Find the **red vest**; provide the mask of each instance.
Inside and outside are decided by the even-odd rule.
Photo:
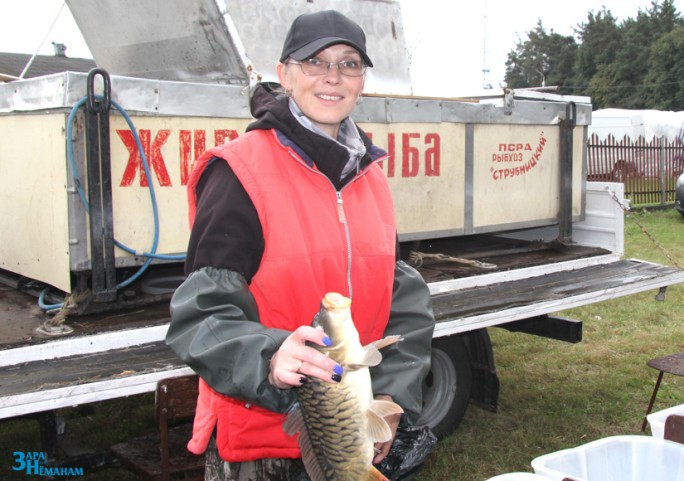
[[[335,291],[352,298],[352,316],[364,345],[382,337],[388,321],[393,287],[396,240],[396,229],[391,194],[385,177],[377,163],[367,168],[338,193],[327,177],[305,163],[294,150],[281,144],[274,130],[259,130],[250,132],[227,144],[209,150],[195,162],[188,186],[191,225],[196,211],[196,185],[209,160],[214,157],[225,159],[240,180],[256,208],[264,235],[265,247],[261,263],[249,287],[258,307],[261,324],[290,331],[311,322],[326,292]],[[295,439],[282,431],[283,415],[221,395],[204,384],[200,390],[193,439],[188,446],[192,452],[203,452],[215,422],[218,422],[217,443],[222,459],[235,462],[266,458],[295,458],[301,456]]]

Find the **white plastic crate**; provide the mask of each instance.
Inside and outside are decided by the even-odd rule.
[[[508,473],[499,475],[488,479],[487,481],[551,481],[549,478],[532,473],[520,472],[516,472],[512,473]]]
[[[603,438],[577,447],[548,454],[535,458],[531,463],[536,474],[545,476],[554,481],[561,481],[568,476],[577,481],[684,481],[684,445],[655,437],[626,435]]]
[[[666,420],[669,415],[674,414],[684,415],[684,404],[676,406],[649,414],[647,417],[651,430],[652,436],[659,438],[664,438],[664,425]]]

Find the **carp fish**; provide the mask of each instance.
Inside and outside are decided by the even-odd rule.
[[[401,340],[401,336],[389,336],[365,346],[361,346],[358,332],[353,323],[350,311],[351,300],[337,293],[327,293],[322,301],[320,310],[315,317],[312,326],[323,329],[333,343],[328,347],[311,345],[329,356],[345,369],[339,383],[326,382],[313,377],[306,383],[296,389],[299,406],[290,412],[284,424],[284,429],[289,436],[299,433],[298,441],[306,471],[312,481],[345,481],[388,480],[385,476],[373,466],[374,443],[388,441],[392,435],[391,429],[383,417],[404,412],[395,402],[373,399],[369,366],[380,364],[382,357],[378,350]]]

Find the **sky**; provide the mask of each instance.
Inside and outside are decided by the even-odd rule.
[[[411,56],[413,91],[414,95],[457,95],[479,92],[486,82],[496,88],[503,84],[507,54],[514,49],[518,40],[526,40],[526,32],[534,29],[539,18],[548,34],[554,32],[563,35],[574,35],[573,28],[586,21],[589,11],[599,12],[603,5],[620,21],[637,16],[639,10],[644,11],[651,6],[651,0],[469,0],[401,0],[405,36]],[[64,0],[2,0],[3,14],[0,20],[0,51],[9,52],[50,55],[54,53],[52,42],[65,44],[70,57],[93,58]],[[684,0],[675,0],[675,6],[680,13],[684,11]]]

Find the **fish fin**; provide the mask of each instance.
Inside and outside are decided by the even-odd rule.
[[[381,472],[376,468],[372,465],[366,476],[362,481],[389,481],[389,479]]]
[[[305,466],[307,473],[312,481],[326,481],[323,470],[314,451],[305,423],[302,411],[298,405],[289,412],[283,425],[283,430],[289,435],[293,436],[299,433],[298,439],[298,443],[302,456],[302,460]]]
[[[391,335],[379,340],[375,341],[370,344],[379,350],[403,340],[402,335]]]
[[[302,410],[297,407],[290,411],[286,417],[285,421],[283,425],[283,429],[288,435],[293,436],[297,433],[302,433],[306,431]]]
[[[387,400],[373,400],[371,402],[370,409],[378,415],[383,418],[395,414],[401,414],[405,411],[397,404],[391,401]]]
[[[372,367],[378,365],[382,360],[382,355],[379,350],[402,340],[401,335],[392,335],[373,342],[363,347],[360,355],[356,360],[351,360],[345,364],[345,368],[349,370],[355,370],[366,367]]]
[[[392,432],[386,420],[371,409],[367,410],[368,426],[368,437],[373,443],[380,442],[385,442],[392,438]]]
[[[352,371],[367,367],[377,366],[382,360],[382,355],[373,344],[366,345],[359,351],[359,355],[345,363],[342,366],[347,370]]]
[[[302,461],[305,467],[305,469],[311,481],[327,481],[323,469],[323,468],[318,459],[313,448],[310,438],[306,430],[302,430],[299,435],[298,442],[302,456]]]
[[[390,415],[404,413],[403,409],[397,404],[391,401],[385,400],[373,400],[367,412],[368,420],[368,434],[370,439],[374,442],[384,442],[389,440],[392,435],[391,429],[384,418]]]

